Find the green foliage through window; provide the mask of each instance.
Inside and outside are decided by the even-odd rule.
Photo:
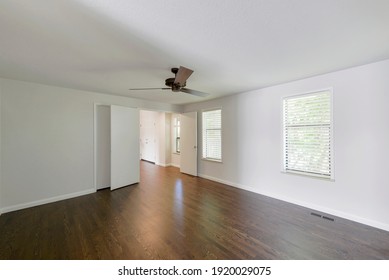
[[[284,156],[284,169],[288,172],[294,172],[327,178],[331,178],[332,174],[332,142],[331,103],[331,92],[328,90],[305,95],[296,96],[284,98],[283,102]]]

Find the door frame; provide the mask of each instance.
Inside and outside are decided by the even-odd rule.
[[[94,162],[93,171],[93,183],[95,191],[96,193],[98,189],[97,188],[97,107],[100,106],[109,106],[112,104],[108,103],[94,103],[94,107],[93,122],[94,123],[93,128],[93,164]]]
[[[99,138],[97,134],[98,134],[98,125],[99,127],[98,118],[98,111],[100,107],[108,107],[109,113],[109,126],[111,125],[110,122],[111,122],[110,118],[111,112],[111,106],[107,104],[95,104],[94,111],[95,109],[94,116],[94,186],[96,191],[102,189],[111,187],[110,186],[110,182],[108,186],[101,188],[101,186],[97,185],[98,181],[98,171],[97,171],[99,163],[98,160],[98,144]],[[110,153],[111,146],[109,145],[107,153],[111,154]],[[109,129],[107,137],[110,138],[110,128],[111,130],[110,126]],[[110,167],[108,172],[111,173],[110,168],[112,167]]]

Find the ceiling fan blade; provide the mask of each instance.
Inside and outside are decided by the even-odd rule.
[[[181,88],[180,91],[183,92],[194,95],[201,97],[206,97],[210,95],[209,93],[206,93],[190,89],[186,88]]]
[[[131,88],[128,90],[163,90],[170,89],[172,88]]]
[[[186,81],[193,72],[193,70],[186,68],[182,66],[181,65],[176,75],[174,82],[176,84],[178,84],[185,87]]]

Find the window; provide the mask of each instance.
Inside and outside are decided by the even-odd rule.
[[[175,117],[173,126],[174,132],[173,130],[175,142],[174,143],[174,152],[176,153],[180,153],[180,121],[179,117]]]
[[[221,144],[222,125],[221,122],[221,109],[216,109],[214,110],[202,111],[202,135],[203,139],[202,144],[202,158],[207,159],[221,162],[222,157]]]
[[[303,95],[288,97],[283,99],[283,114],[284,148],[284,171],[325,178],[329,179],[333,179],[332,163],[333,159],[332,155],[333,151],[332,142],[332,125],[331,90],[317,92]]]

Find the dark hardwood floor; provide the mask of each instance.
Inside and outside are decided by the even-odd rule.
[[[211,181],[182,174],[174,167],[162,168],[146,162],[141,162],[141,183],[113,191],[105,190],[89,195],[0,215],[0,259],[389,259],[389,232],[335,217],[335,222],[311,215],[312,210]]]

